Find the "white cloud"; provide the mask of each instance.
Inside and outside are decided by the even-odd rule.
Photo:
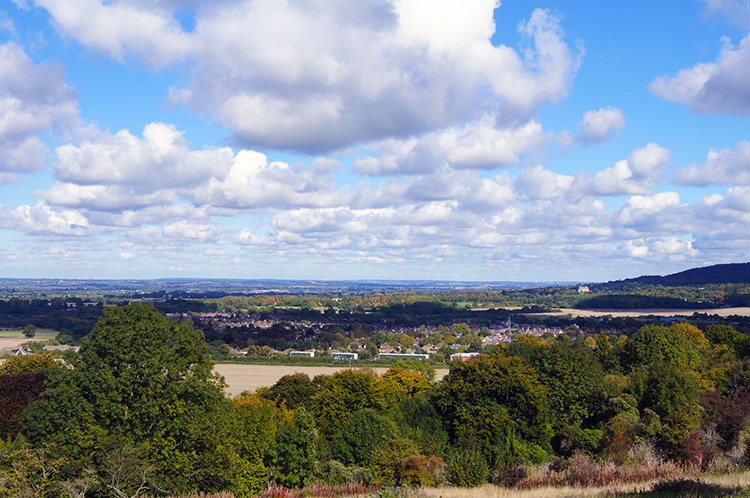
[[[68,144],[56,148],[55,173],[60,180],[83,185],[108,184],[129,186],[147,191],[160,189],[192,186],[229,170],[233,154],[230,148],[210,148],[196,151],[190,148],[180,132],[174,126],[161,123],[152,123],[145,126],[142,139],[134,136],[127,130],[122,130],[115,135],[105,132],[101,133],[94,139],[86,139],[78,146]]]
[[[693,164],[675,171],[675,180],[678,184],[703,186],[708,185],[735,184],[750,185],[750,141],[741,141],[732,149],[710,150],[705,161],[698,165]]]
[[[183,195],[197,203],[232,208],[259,208],[274,207],[285,208],[307,206],[335,206],[347,203],[351,195],[343,189],[335,189],[330,172],[315,168],[305,171],[296,171],[284,162],[268,162],[265,155],[256,151],[242,150],[233,159],[226,174],[216,175],[203,185],[189,191],[183,191]]]
[[[573,176],[558,174],[544,168],[540,165],[529,166],[524,167],[520,175],[515,178],[515,186],[518,191],[527,197],[533,199],[550,199],[562,197],[568,195],[568,191],[574,180]]]
[[[92,234],[88,220],[79,212],[72,210],[54,208],[39,200],[34,206],[23,205],[13,210],[9,210],[0,205],[0,228],[12,229],[31,234],[40,235],[80,236]]]
[[[10,42],[0,46],[0,171],[28,172],[41,169],[45,158],[46,149],[39,135],[57,129],[66,129],[77,121],[78,112],[75,92],[62,81],[62,67],[49,64],[36,65],[17,44]]]
[[[592,177],[584,173],[580,173],[575,180],[573,188],[592,195],[641,194],[651,193],[651,186],[663,177],[663,168],[672,161],[668,150],[653,142],[644,147],[633,151],[626,160],[618,161],[614,166],[598,172]]]
[[[705,11],[707,15],[717,15],[723,17],[729,22],[745,28],[750,28],[750,1],[746,0],[702,0],[705,5]]]
[[[742,116],[750,116],[750,35],[746,35],[741,41],[738,47],[734,47],[728,39],[723,39],[724,45],[716,61],[708,63],[701,63],[689,68],[681,70],[673,77],[661,77],[654,80],[649,86],[650,92],[665,99],[685,104],[697,112],[713,114],[720,113]]]
[[[55,183],[44,195],[44,199],[48,204],[73,208],[79,208],[97,211],[119,211],[129,209],[143,208],[148,206],[171,203],[174,199],[174,195],[168,191],[161,191],[150,193],[141,193],[129,187],[117,185],[79,185],[72,183]]]
[[[583,118],[579,126],[582,131],[582,140],[591,143],[599,143],[607,141],[615,132],[625,128],[625,120],[623,112],[619,109],[610,106],[596,111],[588,111],[584,113]]]
[[[390,139],[370,144],[367,147],[374,155],[356,160],[353,166],[354,171],[369,175],[418,174],[434,171],[445,166],[461,169],[491,169],[518,163],[524,153],[534,150],[544,144],[548,139],[539,123],[533,120],[516,127],[497,128],[492,117],[487,116],[460,127],[451,127],[408,139]]]
[[[680,205],[680,195],[676,192],[663,192],[652,195],[635,195],[630,197],[619,213],[619,222],[624,225],[637,226],[640,224],[659,224],[658,216],[662,216],[665,211]]]
[[[121,63],[129,56],[137,57],[152,66],[158,68],[183,59],[190,54],[193,41],[189,34],[184,32],[170,10],[153,2],[148,3],[121,1],[103,3],[98,0],[34,0],[36,5],[47,9],[61,32],[92,49],[103,52]]]
[[[100,0],[36,0],[36,5],[46,8],[59,30],[85,46],[103,52],[118,61],[141,60],[156,68],[180,64],[192,70],[187,85],[172,88],[172,99],[211,115],[229,127],[244,145],[312,151],[322,151],[393,137],[404,137],[460,124],[487,114],[506,124],[528,119],[542,103],[565,98],[580,62],[565,42],[559,18],[539,8],[518,29],[524,42],[519,50],[502,45],[493,46],[490,40],[495,31],[493,13],[500,3],[496,0],[472,0],[468,2],[409,0],[365,0],[353,7],[350,2],[314,0],[283,2],[272,0],[243,0],[184,5],[180,2],[127,0],[104,3]],[[177,20],[177,9],[195,7],[195,28],[187,33]],[[468,149],[461,161],[484,162],[486,153]]]
[[[493,178],[481,178],[475,171],[462,171],[445,170],[433,174],[416,177],[405,182],[395,179],[390,180],[382,184],[375,193],[373,203],[381,206],[394,205],[403,205],[435,201],[455,200],[464,208],[474,211],[491,211],[505,207],[515,200],[515,196],[509,176],[505,174],[497,175]]]
[[[673,261],[678,261],[697,256],[698,252],[693,246],[692,242],[688,240],[683,240],[675,236],[667,236],[665,237],[660,237],[640,238],[636,240],[629,240],[620,246],[628,256],[635,258],[659,260],[667,259]]]

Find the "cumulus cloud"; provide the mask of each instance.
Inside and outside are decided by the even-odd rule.
[[[485,211],[499,209],[507,206],[515,200],[515,195],[510,177],[506,174],[501,174],[491,178],[481,178],[476,172],[463,170],[458,171],[448,169],[432,174],[415,177],[405,181],[394,179],[388,181],[379,186],[373,198],[373,203],[379,206],[388,205],[402,205],[433,201],[456,200],[463,208],[474,211]]]
[[[625,120],[623,112],[619,109],[610,106],[596,111],[588,111],[584,113],[583,118],[579,126],[582,131],[581,138],[584,142],[593,143],[601,143],[606,141],[616,132],[625,128]]]
[[[635,195],[630,197],[618,214],[619,221],[622,225],[629,226],[637,226],[641,224],[651,224],[658,223],[657,215],[662,216],[665,211],[680,206],[680,198],[678,192],[663,192],[652,195]]]
[[[692,241],[681,239],[675,236],[642,238],[634,240],[629,240],[621,245],[621,249],[630,257],[636,258],[665,259],[673,261],[678,261],[696,256],[698,252],[693,246]]]
[[[698,165],[693,164],[677,170],[675,174],[675,181],[680,184],[705,186],[710,185],[733,184],[750,185],[750,141],[741,141],[732,149],[710,150],[705,161]]]
[[[160,191],[148,193],[141,193],[129,187],[117,185],[79,185],[72,183],[58,183],[45,192],[44,199],[48,204],[73,208],[79,208],[97,211],[118,211],[142,208],[155,205],[172,203],[175,196],[168,191]]]
[[[97,0],[34,0],[36,5],[47,9],[61,32],[90,48],[104,53],[116,60],[122,62],[129,56],[143,60],[152,67],[159,68],[176,61],[182,60],[191,52],[192,38],[183,30],[166,3],[152,2],[147,3],[122,1],[103,3]]]
[[[518,163],[524,153],[535,150],[549,139],[538,122],[533,120],[515,127],[497,128],[492,117],[487,116],[460,127],[451,127],[408,139],[390,139],[370,144],[367,147],[374,155],[357,159],[353,166],[354,171],[368,175],[419,174],[434,171],[446,166],[459,169],[491,169]]]
[[[31,234],[42,235],[77,236],[90,235],[92,231],[88,221],[79,211],[64,209],[58,209],[48,205],[42,201],[38,201],[34,206],[23,205],[13,210],[9,210],[0,205],[0,228],[17,230]]]
[[[663,177],[663,168],[672,161],[669,150],[651,142],[645,147],[633,151],[626,160],[618,161],[614,166],[601,171],[592,176],[582,172],[576,177],[573,188],[592,195],[641,194],[651,193],[651,186]]]
[[[192,150],[182,135],[174,126],[161,123],[152,123],[145,126],[142,139],[134,136],[127,130],[122,130],[115,135],[105,132],[101,133],[94,139],[86,139],[79,145],[68,144],[56,148],[55,173],[60,180],[83,185],[108,184],[128,186],[148,190],[193,186],[213,176],[229,170],[233,154],[231,148],[209,148],[202,150]]]
[[[738,47],[733,46],[727,37],[722,39],[724,44],[717,59],[713,62],[697,64],[693,67],[681,70],[673,77],[664,76],[656,79],[649,85],[649,90],[659,97],[684,104],[698,112],[710,114],[725,113],[740,116],[750,116],[750,35],[746,35],[741,41]]]
[[[351,195],[344,190],[335,188],[329,166],[325,161],[322,168],[296,171],[285,162],[268,162],[266,155],[250,150],[242,150],[234,157],[226,174],[214,176],[203,185],[188,191],[183,191],[183,195],[197,203],[230,208],[262,208],[271,207],[286,208],[306,206],[334,206],[347,203]]]
[[[62,67],[50,64],[35,64],[17,44],[10,42],[0,46],[0,172],[27,172],[41,169],[45,158],[46,149],[40,135],[55,129],[63,129],[72,125],[77,119],[78,112],[75,92],[62,81]]]
[[[568,175],[558,174],[544,168],[541,165],[525,166],[520,174],[515,179],[515,186],[518,192],[531,199],[550,199],[562,197],[569,194],[569,189],[574,181],[574,177]]]
[[[528,119],[542,102],[555,101],[566,96],[580,61],[564,40],[559,18],[539,8],[518,29],[523,41],[519,49],[490,43],[495,30],[493,13],[500,3],[496,0],[472,0],[470,4],[444,1],[404,0],[365,0],[353,7],[347,2],[313,0],[282,2],[271,0],[242,0],[182,5],[178,2],[129,0],[107,3],[97,0],[36,0],[35,4],[47,9],[59,30],[89,48],[104,52],[116,60],[139,59],[156,68],[186,63],[192,74],[188,84],[172,88],[171,99],[210,115],[229,127],[243,146],[259,146],[317,152],[394,137],[405,137],[441,128],[456,126],[487,113],[506,124]],[[187,32],[176,19],[177,9],[195,8],[195,28]],[[465,161],[484,161],[468,152]]]

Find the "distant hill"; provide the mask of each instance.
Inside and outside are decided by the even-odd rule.
[[[690,269],[677,273],[664,276],[644,276],[612,282],[608,282],[608,284],[628,284],[633,283],[638,284],[672,286],[698,285],[713,284],[729,284],[750,283],[750,262],[744,263],[722,264],[710,266]]]

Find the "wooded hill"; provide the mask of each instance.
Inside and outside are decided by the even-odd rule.
[[[641,284],[669,286],[701,285],[710,284],[731,284],[750,283],[750,262],[744,263],[719,264],[710,266],[690,269],[680,272],[663,276],[650,275],[610,282],[602,285],[610,285],[615,286],[632,283]]]

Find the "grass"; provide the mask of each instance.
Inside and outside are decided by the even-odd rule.
[[[37,328],[35,336],[30,340],[46,340],[53,339],[60,333],[56,330],[43,328]],[[19,339],[29,340],[24,335],[23,329],[0,329],[0,338]]]
[[[605,486],[544,486],[526,489],[507,488],[488,484],[473,488],[441,487],[407,488],[385,488],[378,490],[368,490],[363,486],[356,485],[342,486],[310,486],[302,490],[286,490],[282,488],[270,488],[259,496],[263,498],[332,498],[337,497],[368,498],[750,498],[750,471],[737,473],[718,475],[705,475],[645,482],[611,483]],[[174,498],[234,498],[233,494],[225,492],[213,495],[198,494]]]

